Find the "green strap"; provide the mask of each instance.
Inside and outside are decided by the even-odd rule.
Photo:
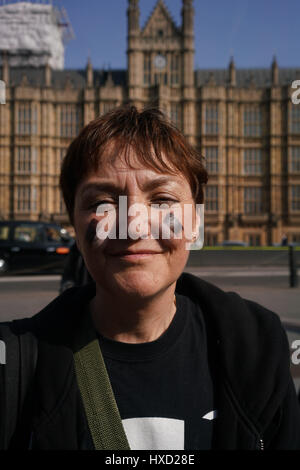
[[[98,341],[99,340],[95,339],[80,350],[74,354],[75,367],[77,379],[83,402],[93,442],[96,450],[130,450],[130,449],[110,382]]]

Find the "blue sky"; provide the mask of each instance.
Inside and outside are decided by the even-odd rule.
[[[241,68],[254,67],[269,67],[275,52],[280,67],[300,67],[300,0],[194,0],[196,14],[195,21],[196,44],[195,66],[201,68],[223,68],[228,66],[230,55],[233,54],[237,67]],[[66,47],[66,68],[84,68],[89,54],[95,68],[108,67],[126,69],[127,0],[59,0],[55,0],[55,4],[66,8],[76,36]],[[164,0],[177,25],[180,21],[181,0]],[[141,16],[142,26],[154,7],[156,0],[140,0]]]

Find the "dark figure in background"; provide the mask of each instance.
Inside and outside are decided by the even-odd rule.
[[[288,239],[286,234],[283,234],[281,241],[281,246],[287,246],[288,244]]]
[[[70,252],[67,258],[65,266],[60,285],[60,293],[72,287],[78,287],[94,282],[90,275],[86,267],[83,259],[80,252],[77,247],[76,243],[75,241],[70,250]]]

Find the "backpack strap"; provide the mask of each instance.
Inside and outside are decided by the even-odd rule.
[[[34,408],[34,379],[38,356],[37,338],[32,333],[26,332],[18,336],[19,340],[20,360],[20,403],[17,427],[18,431],[18,438],[17,436],[18,445],[27,450],[32,430],[32,419]]]
[[[95,339],[89,343],[78,351],[74,353],[74,358],[77,380],[84,406],[93,442],[96,450],[130,450],[130,449],[119,412],[99,345],[98,340]]]
[[[9,324],[0,324],[0,336],[5,348],[5,357],[0,366],[0,420],[0,450],[8,450],[12,437],[15,432],[19,405],[19,384],[20,366],[19,355],[19,342],[17,336],[12,333]]]
[[[28,448],[28,444],[30,435],[30,422],[32,414],[33,404],[33,381],[37,359],[37,341],[33,334],[21,328],[28,322],[18,320],[10,323],[0,324],[0,339],[4,342],[6,353],[5,364],[0,365],[0,410],[1,414],[0,423],[0,449]]]

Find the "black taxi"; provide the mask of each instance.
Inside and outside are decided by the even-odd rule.
[[[0,274],[9,273],[40,273],[44,272],[51,273],[62,273],[66,259],[74,240],[65,229],[58,225],[53,223],[22,221],[0,221]]]

